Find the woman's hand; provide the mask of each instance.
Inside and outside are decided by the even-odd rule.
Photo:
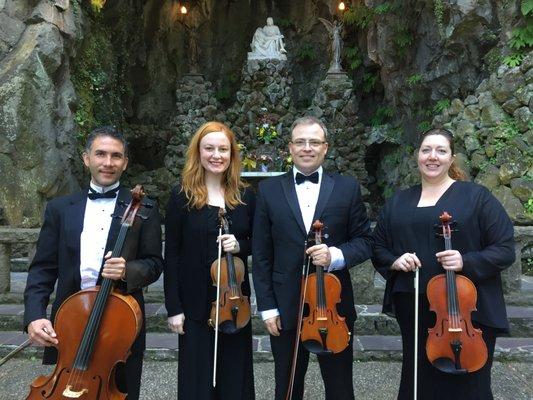
[[[222,241],[222,247],[225,252],[234,254],[239,253],[240,249],[239,243],[233,234],[224,234],[220,236],[219,236],[217,240],[218,241]]]
[[[391,269],[393,270],[407,272],[416,270],[416,269],[421,267],[421,263],[415,253],[405,253],[393,262]]]
[[[456,250],[447,250],[435,254],[442,267],[446,270],[451,270],[457,272],[462,271],[463,267],[463,262],[461,254]]]
[[[184,313],[182,313],[177,315],[169,317],[167,319],[169,329],[173,332],[182,335],[185,333],[183,328],[184,326],[185,317]]]

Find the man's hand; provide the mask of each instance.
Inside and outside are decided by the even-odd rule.
[[[42,346],[56,346],[58,343],[57,335],[53,328],[52,323],[47,319],[38,319],[30,323],[27,328],[29,337],[32,343]]]
[[[184,313],[182,313],[177,315],[169,317],[167,319],[169,329],[173,332],[182,335],[185,333],[183,328],[184,326],[185,317]]]
[[[264,323],[271,336],[280,336],[280,332],[278,332],[282,329],[281,324],[280,315],[264,320]]]
[[[331,254],[327,245],[325,244],[321,244],[319,245],[315,245],[308,248],[306,252],[312,261],[315,266],[321,266],[324,268],[328,268],[331,263]]]
[[[111,258],[112,253],[110,250],[105,257],[106,260],[102,272],[102,277],[107,278],[114,280],[124,279],[126,271],[126,262],[124,258],[120,257]]]

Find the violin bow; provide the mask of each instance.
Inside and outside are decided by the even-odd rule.
[[[298,313],[297,325],[295,338],[295,342],[292,359],[291,370],[288,387],[287,389],[286,400],[292,400],[292,396],[294,383],[295,374],[296,370],[297,358],[299,347],[300,340],[301,328],[303,318],[304,302],[307,285],[307,279],[309,271],[310,263],[310,259],[306,253],[307,245],[307,241],[305,241],[304,246],[304,257],[302,267],[300,299]]]
[[[218,338],[219,311],[220,297],[220,284],[221,266],[222,246],[222,242],[223,241],[219,240],[218,245],[218,250],[217,273],[217,292],[216,301],[215,324],[215,334],[213,364],[213,388],[216,387],[217,358]],[[222,234],[222,221],[219,228],[219,238]],[[221,215],[222,208],[219,213]]]
[[[414,306],[415,310],[414,329],[414,391],[413,389],[414,396],[414,400],[417,400],[417,380],[418,358],[418,325],[419,303],[419,268],[416,266],[414,280],[415,297]]]
[[[31,345],[31,341],[30,339],[26,339],[25,341],[14,349],[1,359],[0,360],[0,367],[4,364],[18,353],[30,345]]]

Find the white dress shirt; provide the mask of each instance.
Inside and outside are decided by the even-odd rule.
[[[83,230],[80,237],[80,263],[81,289],[92,287],[96,285],[97,279],[101,268],[110,227],[117,197],[113,198],[103,198],[92,200],[87,198],[85,213],[84,217]],[[91,182],[90,185],[93,190],[97,192],[104,193],[119,186],[119,181],[110,187],[100,187]]]
[[[305,226],[306,232],[310,232],[320,191],[320,187],[323,173],[323,169],[321,165],[316,171],[319,176],[318,183],[313,183],[308,180],[296,185],[296,174],[299,172],[296,167],[293,167],[293,177],[300,210],[302,214],[302,218]],[[345,267],[345,261],[341,250],[332,246],[327,248],[330,252],[331,260],[328,271],[341,269]],[[270,309],[261,312],[262,319],[265,320],[279,315],[279,309]]]

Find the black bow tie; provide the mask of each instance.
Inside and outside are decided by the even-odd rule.
[[[319,180],[319,175],[317,171],[307,176],[297,172],[295,178],[296,184],[300,184],[306,181],[307,180],[313,183],[317,184]]]
[[[119,187],[117,187],[104,193],[102,193],[95,191],[91,186],[89,189],[88,198],[91,200],[99,199],[104,198],[115,198],[119,189]]]

